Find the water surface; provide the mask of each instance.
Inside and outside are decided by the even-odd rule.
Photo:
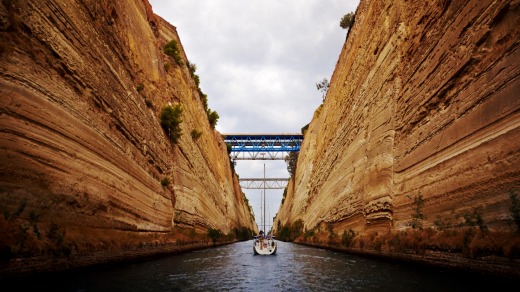
[[[253,255],[253,241],[247,241],[234,244],[130,264],[110,266],[31,278],[13,284],[17,288],[10,291],[206,291],[388,291],[504,291],[509,284],[518,289],[520,282],[516,279],[510,279],[472,273],[467,273],[439,268],[429,268],[413,265],[400,264],[278,241],[278,254],[269,256]]]

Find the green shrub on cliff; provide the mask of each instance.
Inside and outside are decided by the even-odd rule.
[[[166,177],[161,180],[161,184],[163,187],[167,187],[170,183],[170,179]]]
[[[197,130],[198,129],[193,129],[191,132],[191,136],[193,140],[197,140],[202,134],[202,132]]]
[[[160,118],[161,120],[161,125],[171,141],[177,145],[178,140],[182,134],[180,126],[181,120],[182,109],[180,105],[176,105],[175,107],[168,105],[162,109]]]
[[[254,231],[246,227],[241,227],[239,228],[234,228],[232,231],[232,238],[234,238],[240,241],[245,241],[251,239],[253,232]]]
[[[352,246],[352,244],[356,235],[356,233],[351,229],[347,230],[344,230],[343,235],[342,233],[341,241],[343,245],[348,247]]]
[[[197,68],[196,64],[193,63],[188,60],[187,65],[188,68],[191,76],[193,79],[200,93],[202,93],[200,90],[200,77],[196,74],[195,73]]]
[[[179,50],[177,41],[176,40],[172,40],[166,44],[164,48],[164,53],[167,55],[172,57],[179,66],[183,65],[182,59],[180,54],[180,50]]]
[[[201,92],[200,93],[200,98],[203,104],[204,109],[207,111],[208,109],[208,100],[207,95]]]
[[[329,243],[334,243],[336,239],[337,236],[335,232],[334,231],[334,224],[332,223],[327,223],[327,230],[329,234],[328,237]]]
[[[415,208],[415,213],[412,214],[412,219],[410,223],[410,225],[413,229],[417,228],[422,231],[422,224],[423,220],[427,217],[422,213],[422,208],[424,204],[424,199],[423,201],[422,195],[419,195],[414,198]]]
[[[352,12],[345,14],[340,21],[340,27],[344,29],[347,29],[351,27],[354,22],[355,16],[353,12]]]
[[[190,74],[193,79],[195,84],[204,108],[207,114],[208,120],[212,128],[216,128],[215,127],[219,118],[219,116],[217,112],[212,110],[208,108],[208,99],[206,94],[204,94],[200,88],[200,77],[195,73],[197,69],[197,68],[196,64],[191,62],[188,60],[187,64]]]
[[[478,209],[473,209],[473,213],[463,213],[463,215],[465,222],[466,226],[471,227],[478,227],[481,232],[485,232],[489,229],[488,228],[483,219],[482,215]]]
[[[171,67],[171,63],[170,62],[166,62],[164,65],[164,68],[167,72]]]
[[[224,236],[222,232],[218,229],[209,228],[207,234],[208,236],[212,241],[214,243],[218,240]]]
[[[219,116],[217,112],[210,109],[209,108],[207,112],[208,114],[208,119],[210,124],[212,128],[216,128],[215,127],[219,118]]]
[[[283,241],[293,241],[298,237],[304,234],[304,225],[303,220],[299,219],[292,223],[293,224],[288,223],[280,227],[281,224],[278,221],[278,231],[276,235],[278,239],[282,240]]]

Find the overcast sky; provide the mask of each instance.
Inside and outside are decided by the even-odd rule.
[[[208,97],[208,104],[211,109],[217,111],[220,116],[216,128],[220,133],[300,133],[302,127],[309,123],[315,110],[322,102],[322,93],[316,89],[316,84],[325,78],[330,79],[337,61],[347,33],[338,25],[343,15],[356,10],[359,0],[184,0],[149,0],[155,13],[176,27],[189,62],[197,64],[196,74],[200,76],[200,88]],[[256,161],[237,161],[236,172],[242,178],[263,178],[265,163],[266,177],[289,178],[285,161]],[[280,206],[283,190],[266,190],[266,225],[270,225]],[[249,190],[243,189],[253,208],[257,223],[261,226],[261,195],[264,190]]]

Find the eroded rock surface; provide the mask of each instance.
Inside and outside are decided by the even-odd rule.
[[[123,246],[139,246],[171,241],[170,236],[174,227],[188,228],[200,234],[212,228],[228,233],[235,228],[256,228],[250,209],[231,170],[225,144],[218,133],[210,126],[200,94],[187,66],[187,59],[175,28],[154,14],[147,0],[139,1],[78,0],[74,1],[20,1],[0,2],[0,66],[1,70],[0,87],[0,205],[4,216],[1,227],[11,232],[2,234],[2,257],[7,258],[13,254],[38,255],[67,245],[66,251],[74,254],[96,250],[111,250],[116,252]],[[182,106],[182,135],[177,145],[171,143],[160,125],[160,111],[169,104]],[[163,52],[164,44],[175,39],[179,45],[182,61],[181,66]],[[191,138],[192,129],[202,133],[198,139]],[[165,187],[160,182],[167,177],[171,183]],[[25,244],[20,242],[20,234],[24,236]]]
[[[433,227],[437,219],[459,223],[464,213],[478,212],[490,230],[513,231],[516,227],[512,220],[510,194],[520,191],[520,51],[519,47],[520,9],[518,1],[433,1],[428,3],[404,1],[374,1],[362,0],[357,10],[354,24],[348,35],[337,64],[325,102],[315,113],[304,139],[295,176],[289,185],[287,196],[277,216],[275,228],[302,220],[306,230],[315,230],[322,224],[332,224],[338,234],[350,228],[359,234],[383,233],[408,229],[413,216],[417,211],[416,198],[422,197],[421,211],[423,228]]]

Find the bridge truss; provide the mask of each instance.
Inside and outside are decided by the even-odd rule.
[[[287,155],[291,152],[299,152],[301,144],[303,140],[303,135],[299,134],[223,134],[224,142],[232,147],[230,155],[233,160],[284,160]]]
[[[285,189],[288,183],[289,178],[239,178],[239,182],[242,189]]]

